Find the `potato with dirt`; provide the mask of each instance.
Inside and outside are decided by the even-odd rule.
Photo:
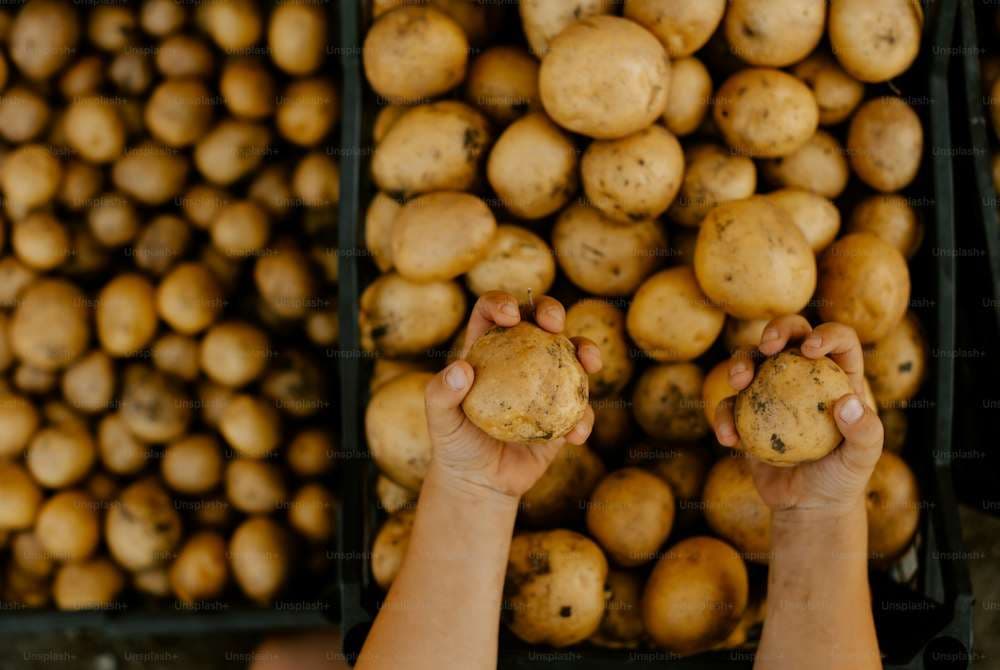
[[[144,479],[132,484],[122,491],[118,499],[110,508],[105,519],[104,538],[113,558],[122,566],[132,571],[154,567],[166,563],[181,537],[182,531],[181,519],[169,494],[154,479]]]
[[[760,165],[761,172],[766,182],[774,187],[800,188],[831,199],[836,199],[844,192],[850,177],[850,168],[847,157],[848,152],[834,136],[824,130],[818,130],[803,146],[788,155],[762,161]]]
[[[591,398],[605,397],[620,392],[630,380],[634,367],[626,334],[625,315],[611,303],[596,299],[584,299],[574,304],[566,313],[564,334],[569,338],[584,337],[596,344],[600,350],[602,362],[601,370],[589,375],[589,393]]]
[[[538,85],[539,63],[522,48],[514,46],[497,46],[488,49],[477,56],[470,66],[465,82],[465,100],[478,108],[496,124],[507,125],[528,112],[539,112],[542,108]]]
[[[832,0],[829,7],[828,33],[833,53],[846,71],[860,81],[874,83],[887,81],[905,72],[913,63],[919,53],[924,21],[924,15],[920,3],[909,0],[887,0],[877,3],[872,3],[865,0]]]
[[[713,530],[732,544],[749,561],[768,564],[771,536],[771,510],[760,496],[754,483],[748,458],[737,455],[723,458],[716,462],[708,473],[703,490],[704,514],[706,521]]]
[[[398,484],[411,490],[418,491],[429,466],[431,458],[431,444],[426,422],[426,414],[424,404],[424,389],[434,375],[424,372],[409,372],[389,381],[374,392],[365,413],[365,429],[368,446],[380,471]]]
[[[856,175],[869,186],[883,193],[889,193],[903,189],[914,180],[923,161],[923,128],[919,117],[910,105],[899,97],[886,96],[867,101],[857,111],[852,118],[848,131],[847,147],[850,163]]]
[[[705,436],[708,432],[709,426],[705,419],[702,403],[703,371],[694,363],[667,363],[649,367],[640,375],[633,392],[633,412],[638,423],[645,433],[655,439],[669,441],[693,441]]]
[[[905,407],[918,393],[927,373],[928,361],[928,346],[918,318],[911,311],[884,337],[877,340],[864,348],[865,376],[871,385],[872,392],[879,408],[887,409]]]
[[[698,144],[687,149],[685,153],[683,180],[679,191],[667,213],[668,218],[678,224],[688,227],[697,227],[712,209],[722,203],[747,198],[755,193],[757,186],[757,169],[752,159],[737,154],[715,144]]]
[[[673,2],[669,0],[625,0],[624,13],[625,17],[642,25],[654,35],[663,45],[671,59],[687,57],[705,46],[721,22],[726,11],[726,0],[701,0],[697,2]]]
[[[521,226],[510,224],[502,224],[497,227],[484,255],[466,274],[466,281],[470,291],[478,296],[493,290],[511,294],[522,304],[529,302],[529,296],[540,296],[547,293],[555,280],[556,266],[552,250],[545,241],[533,232]]]
[[[360,302],[360,322],[362,347],[367,351],[377,351],[388,356],[401,356],[417,354],[446,342],[461,325],[466,312],[466,299],[459,285],[452,280],[422,284],[409,281],[397,274],[391,273],[380,276],[364,290]]]
[[[826,18],[826,0],[731,0],[723,22],[724,34],[731,50],[747,63],[757,66],[785,67],[802,60],[817,46],[823,36]]]
[[[587,503],[586,521],[588,530],[614,562],[623,567],[633,567],[652,561],[672,530],[675,512],[675,499],[668,484],[654,475],[637,468],[627,467],[612,472],[599,482]]]
[[[605,468],[599,457],[586,444],[578,445],[566,442],[559,450],[541,478],[522,496],[518,518],[529,526],[538,528],[551,527],[571,523],[581,518],[583,503],[590,495],[594,488],[605,474]]]
[[[68,365],[86,350],[90,337],[90,303],[83,293],[68,281],[53,278],[39,280],[27,287],[21,295],[8,326],[8,334],[12,351],[21,361],[42,370],[52,372]]]

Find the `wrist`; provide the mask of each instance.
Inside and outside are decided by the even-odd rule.
[[[867,513],[862,499],[857,502],[834,509],[793,509],[777,511],[772,516],[771,554],[777,559],[786,558],[797,560],[804,555],[821,556],[824,563],[838,558],[863,565],[867,565]]]
[[[484,506],[502,512],[516,513],[520,502],[520,498],[498,490],[464,473],[455,471],[433,459],[423,484],[421,495],[428,489],[444,497],[454,499],[457,504]]]
[[[786,528],[790,530],[800,530],[821,531],[825,528],[841,526],[857,519],[866,519],[866,510],[863,496],[827,505],[814,505],[803,507],[796,506],[784,509],[777,509],[772,512],[772,525],[777,528]]]

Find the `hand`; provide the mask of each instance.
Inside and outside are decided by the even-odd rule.
[[[788,518],[804,516],[809,519],[843,515],[863,503],[863,492],[881,452],[883,441],[883,427],[874,409],[865,404],[862,348],[854,330],[839,323],[825,323],[812,330],[807,320],[798,314],[775,318],[765,328],[758,351],[766,356],[777,354],[784,349],[790,340],[802,340],[800,350],[806,358],[817,359],[826,355],[847,373],[854,392],[838,399],[834,406],[835,421],[844,439],[840,446],[819,460],[790,467],[778,467],[752,458],[752,471],[755,484],[761,496],[774,512]],[[714,427],[717,439],[722,445],[738,448],[739,444],[733,413],[734,401],[732,397],[721,402],[716,412]],[[729,362],[729,383],[737,392],[749,386],[754,376],[753,351],[737,351]]]
[[[531,445],[502,442],[487,435],[467,418],[461,406],[474,381],[474,369],[464,358],[475,341],[493,326],[512,327],[521,321],[521,314],[515,297],[505,293],[491,292],[480,297],[473,310],[467,329],[459,360],[446,367],[429,382],[425,395],[428,426],[433,448],[432,467],[440,470],[442,475],[455,484],[516,499],[525,493],[540,478],[564,443],[582,444],[590,436],[595,414],[589,405],[583,418],[573,430],[564,437],[539,445]],[[559,302],[549,296],[535,300],[535,324],[552,333],[561,333],[565,323],[565,310]],[[584,338],[574,338],[578,359],[588,374],[599,371],[602,365],[600,352],[596,344]]]

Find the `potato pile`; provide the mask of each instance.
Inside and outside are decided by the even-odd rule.
[[[321,361],[337,340],[335,219],[331,219],[339,196],[339,167],[327,144],[339,119],[338,91],[327,64],[327,8],[315,3],[214,0],[188,5],[169,0],[83,5],[65,0],[33,0],[0,13],[0,332],[0,598],[7,607],[107,608],[127,600],[128,589],[196,608],[201,601],[240,597],[264,604],[281,595],[293,572],[326,574],[336,503],[329,476],[335,462],[331,402]]]
[[[927,343],[910,303],[909,259],[919,247],[923,226],[904,190],[913,186],[923,158],[923,126],[896,81],[918,57],[924,15],[911,0],[787,0],[624,1],[522,0],[516,8],[447,0],[374,2],[374,21],[364,41],[363,68],[381,106],[373,124],[371,178],[376,191],[363,222],[367,248],[380,273],[361,296],[362,341],[376,356],[366,423],[367,440],[380,473],[376,490],[388,517],[374,542],[372,566],[377,585],[387,589],[406,553],[415,500],[431,458],[422,397],[430,375],[460,350],[469,305],[490,289],[510,292],[523,303],[550,292],[568,305],[565,335],[590,337],[601,349],[605,368],[589,377],[587,390],[597,418],[589,445],[564,447],[542,479],[524,497],[508,570],[503,621],[516,636],[530,643],[564,646],[586,641],[615,648],[654,644],[680,654],[744,644],[765,610],[760,594],[769,552],[770,512],[755,490],[747,459],[717,446],[709,428],[719,401],[734,394],[723,361],[732,350],[757,346],[768,320],[800,312],[814,323],[837,321],[855,328],[864,345],[869,401],[885,418],[888,445],[867,494],[873,564],[887,566],[910,546],[920,517],[915,476],[897,453],[905,442],[906,406],[919,391],[927,363]],[[777,463],[818,459],[840,442],[831,414],[834,400],[851,391],[845,374],[830,360],[809,362],[792,349],[763,364],[755,391],[767,398],[798,399],[783,419],[790,445],[764,437],[747,448]],[[545,344],[500,349],[515,330],[482,337],[469,362],[501,358],[506,374],[489,379],[489,400],[506,408],[541,397],[539,363],[520,365]],[[474,422],[506,439],[537,439],[536,432],[482,417],[482,392],[465,408]],[[751,402],[740,427],[749,440],[770,426]],[[818,379],[819,390],[795,387],[795,375]]]

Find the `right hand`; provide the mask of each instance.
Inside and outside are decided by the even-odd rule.
[[[425,395],[426,412],[433,451],[431,467],[452,484],[483,494],[518,499],[540,478],[564,443],[582,444],[588,438],[593,425],[594,413],[589,404],[581,421],[565,436],[540,445],[503,442],[487,435],[469,420],[462,409],[462,402],[471,388],[474,380],[474,369],[464,358],[475,341],[494,326],[511,327],[522,321],[517,301],[513,296],[500,292],[489,292],[479,298],[470,317],[459,359],[446,367],[429,382]],[[540,327],[552,333],[559,333],[564,329],[566,313],[561,303],[550,297],[544,296],[535,301],[534,321]],[[573,338],[579,360],[587,373],[598,372],[602,366],[600,351],[596,344],[584,338]]]
[[[791,467],[778,467],[751,458],[751,466],[755,484],[762,498],[775,514],[787,517],[823,518],[845,514],[863,503],[864,490],[881,453],[883,442],[883,427],[875,410],[864,402],[864,362],[861,345],[854,330],[840,323],[825,323],[814,328],[800,314],[775,318],[766,326],[757,350],[765,356],[774,355],[785,349],[790,340],[801,340],[800,349],[804,357],[816,359],[827,355],[847,373],[854,392],[838,399],[834,406],[835,421],[844,439],[838,447],[821,459]],[[713,425],[718,441],[726,447],[740,448],[734,417],[734,396],[719,403]],[[728,362],[729,382],[735,393],[750,385],[754,376],[753,350],[736,352]]]

